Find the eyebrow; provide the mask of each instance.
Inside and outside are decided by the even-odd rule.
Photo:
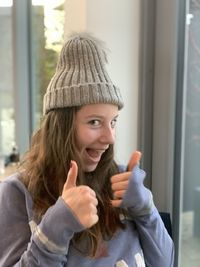
[[[93,117],[103,119],[106,117],[104,116],[102,116],[97,114],[93,114],[89,115],[86,117],[86,119],[95,118]],[[120,115],[118,113],[117,115],[112,118],[115,119]]]

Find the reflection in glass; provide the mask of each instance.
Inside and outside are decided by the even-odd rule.
[[[13,49],[12,42],[13,44],[12,33],[12,1],[0,1],[0,34],[1,38],[0,47],[0,154],[5,156],[9,154],[12,149],[13,144],[15,139],[15,127],[14,97],[13,74],[13,52],[12,54]]]
[[[32,24],[31,47],[32,54],[31,59],[31,67],[32,71],[31,75],[32,79],[31,83],[32,85],[32,112],[33,116],[32,119],[33,123],[32,128],[34,129],[38,127],[42,113],[42,100],[48,84],[55,70],[56,66],[57,58],[63,43],[64,27],[64,0],[59,0],[55,1],[46,0],[40,1],[32,0]]]
[[[180,263],[180,267],[196,267],[200,266],[200,191],[200,1],[191,0],[189,9],[188,22],[188,48],[186,52],[187,56],[187,69],[186,100],[185,123],[185,141],[184,148],[185,146],[184,168],[183,197],[181,223],[181,240]]]

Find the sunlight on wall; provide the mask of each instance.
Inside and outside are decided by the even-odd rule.
[[[13,0],[1,0],[0,3],[0,7],[11,7],[13,4]]]
[[[35,6],[44,6],[50,8],[50,9],[55,8],[61,5],[61,3],[62,5],[64,1],[62,0],[55,0],[57,1],[53,0],[32,0],[32,5]]]

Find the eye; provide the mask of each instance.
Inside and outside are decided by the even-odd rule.
[[[114,118],[111,122],[111,127],[114,128],[115,128],[117,121],[116,117],[115,120]]]
[[[92,120],[90,120],[89,123],[90,125],[95,126],[99,126],[100,124],[100,120],[94,119]]]

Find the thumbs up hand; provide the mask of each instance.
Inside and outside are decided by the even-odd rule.
[[[142,153],[140,151],[137,151],[133,152],[133,153],[129,161],[127,169],[129,170],[127,171],[132,171],[132,170],[135,166],[136,165],[139,163]]]
[[[111,186],[113,193],[114,200],[111,200],[112,206],[117,207],[118,207],[121,205],[123,197],[128,187],[129,180],[131,173],[132,169],[138,164],[141,157],[141,152],[139,151],[135,151],[132,155],[129,161],[127,169],[127,172],[117,174],[111,177]]]
[[[70,208],[78,219],[81,224],[86,228],[89,228],[98,222],[97,208],[98,202],[96,197],[96,193],[89,187],[84,185],[78,186],[76,184],[78,172],[78,167],[75,161],[71,161],[71,167],[68,173],[66,182],[65,182],[61,196],[65,202]]]

